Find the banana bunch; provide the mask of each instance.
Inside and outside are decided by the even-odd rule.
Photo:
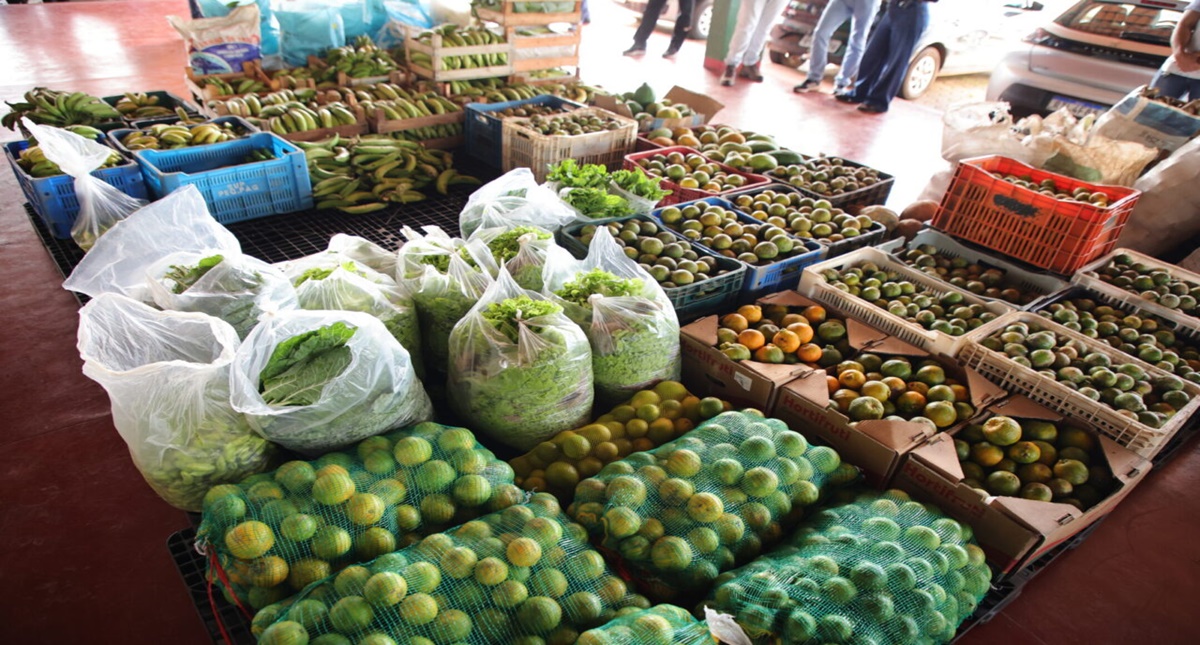
[[[354,44],[331,49],[326,52],[324,60],[329,66],[318,73],[318,80],[327,82],[336,80],[339,71],[352,78],[362,78],[387,75],[398,67],[396,63],[386,51],[379,48],[367,36],[360,36],[355,39]]]
[[[595,96],[598,92],[596,88],[580,83],[558,84],[560,83],[548,83],[539,85],[539,88],[545,93],[550,94],[573,101],[585,104],[591,104]]]
[[[472,46],[502,44],[507,42],[504,37],[483,27],[471,27],[461,28],[457,25],[449,23],[421,33],[416,40],[421,43],[431,45],[435,35],[440,35],[444,49]],[[440,70],[453,70],[502,66],[508,64],[508,54],[503,52],[486,54],[452,55],[441,55]],[[429,68],[434,64],[432,58],[428,53],[416,51],[409,51],[410,62]]]
[[[452,155],[446,151],[428,150],[414,142],[395,139],[386,135],[368,135],[360,138],[344,139],[336,136],[321,142],[296,144],[305,150],[317,209],[334,208],[350,214],[363,214],[383,210],[393,203],[413,203],[427,198],[422,189],[432,185],[440,194],[447,194],[451,186],[462,184],[477,185],[481,182],[473,177],[459,174],[452,166]]]
[[[373,84],[359,85],[352,87],[336,88],[320,91],[317,99],[325,103],[340,101],[348,103],[363,102],[378,100],[393,100],[402,98],[412,100],[415,94],[411,91],[396,84],[383,82]]]
[[[282,71],[274,75],[274,80],[279,82],[281,88],[286,89],[298,89],[308,87],[308,81],[315,81],[312,70],[306,67],[298,67]]]
[[[243,163],[250,163],[273,160],[277,158],[276,154],[270,149],[262,148],[258,148],[253,150],[244,158]]]
[[[18,165],[33,178],[43,178],[63,174],[58,165],[46,158],[40,146],[34,145],[21,151],[17,160]],[[113,150],[100,168],[108,168],[122,164],[124,160],[119,153]]]
[[[204,123],[196,126],[157,124],[143,130],[131,132],[121,139],[121,143],[129,150],[143,150],[147,149],[162,150],[224,142],[244,136],[244,133],[238,133],[231,124]]]
[[[16,103],[6,102],[11,111],[0,118],[0,125],[14,130],[22,117],[27,116],[35,123],[60,127],[79,124],[88,125],[121,119],[122,114],[99,98],[80,92],[69,93],[38,87],[24,93],[25,101]]]
[[[253,78],[234,79],[232,82],[218,77],[201,79],[201,87],[214,87],[220,96],[238,96],[250,93],[262,93],[270,90],[269,85],[260,80]]]
[[[457,112],[461,112],[463,108],[452,101],[433,92],[428,92],[421,94],[413,95],[408,98],[401,97],[388,100],[362,100],[359,104],[371,114],[377,109],[382,111],[387,119],[391,120],[414,119],[423,117]]]
[[[259,114],[260,121],[265,121],[264,126],[274,133],[282,136],[290,133],[308,131],[357,124],[357,115],[346,105],[339,103],[326,104],[315,109],[298,102],[291,102],[279,105],[264,106]]]
[[[125,119],[142,119],[175,115],[174,109],[159,104],[159,97],[142,92],[136,93],[126,92],[116,103],[115,108]]]
[[[250,94],[240,97],[222,100],[212,100],[208,102],[208,108],[221,112],[220,108],[224,108],[224,112],[241,117],[261,117],[263,108],[272,105],[283,105],[294,102],[306,103],[312,108],[311,102],[317,97],[317,90],[309,88],[294,90],[283,90],[260,96],[256,94]]]
[[[484,90],[480,95],[490,103],[503,102],[533,98],[546,93],[539,87],[527,85],[513,85]]]

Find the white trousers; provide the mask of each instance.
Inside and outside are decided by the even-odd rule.
[[[726,65],[740,65],[749,66],[758,64],[763,50],[766,37],[772,25],[780,16],[788,0],[743,0],[740,6],[736,24],[725,61]]]

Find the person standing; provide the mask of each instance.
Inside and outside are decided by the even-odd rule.
[[[740,65],[740,75],[754,82],[762,82],[763,78],[759,70],[759,64],[768,30],[781,13],[788,0],[742,0],[725,62],[725,69],[720,81],[723,86],[732,86]]]
[[[878,114],[887,112],[891,101],[898,93],[906,75],[912,53],[929,23],[929,4],[938,0],[890,0],[879,23],[871,34],[859,71],[859,76],[854,92],[835,96],[838,101],[860,104],[858,110],[865,113]]]
[[[1194,0],[1188,5],[1173,31],[1171,41],[1172,55],[1167,58],[1163,65],[1155,75],[1150,85],[1163,95],[1182,100],[1193,100],[1200,99],[1200,31],[1196,28],[1200,20],[1200,0]]]
[[[646,51],[646,43],[666,5],[666,0],[649,0],[638,28],[635,33],[633,45],[622,53],[627,56],[642,54]],[[677,54],[689,33],[694,8],[695,0],[678,0],[679,11],[676,17],[671,41],[663,57],[669,58]]]
[[[853,92],[860,64],[870,31],[871,23],[880,6],[880,0],[830,0],[820,17],[814,33],[810,52],[808,73],[805,81],[793,88],[795,92],[800,93],[818,90],[828,61],[828,49],[832,35],[848,18],[852,21],[845,54],[835,79],[834,95]]]

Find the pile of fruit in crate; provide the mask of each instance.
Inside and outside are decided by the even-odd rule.
[[[570,112],[550,116],[536,115],[521,123],[526,127],[546,136],[576,136],[584,134],[616,130],[624,126],[624,123],[610,116],[594,112],[583,114]]]
[[[1108,206],[1110,199],[1106,193],[1099,191],[1093,192],[1082,186],[1076,188],[1068,193],[1064,187],[1059,187],[1056,181],[1052,178],[1046,178],[1036,183],[1030,175],[1003,174],[997,173],[998,177],[1007,182],[1062,201],[1088,203],[1102,208]]]
[[[266,82],[256,78],[248,77],[230,81],[217,76],[197,78],[197,85],[202,88],[212,87],[222,96],[239,96],[248,94],[267,93],[272,89]]]
[[[23,102],[5,102],[10,111],[0,118],[0,125],[14,130],[22,117],[27,117],[34,123],[59,127],[74,125],[92,125],[121,120],[123,114],[101,99],[82,92],[68,92],[39,87],[25,92]]]
[[[864,166],[851,166],[839,157],[822,157],[808,158],[800,163],[786,165],[770,170],[767,174],[781,179],[793,186],[825,196],[834,196],[852,192],[871,186],[883,180],[878,171]]]
[[[146,129],[130,132],[120,139],[120,143],[128,150],[162,150],[224,142],[244,136],[248,133],[235,124],[227,122],[222,124],[204,123],[190,127],[182,125],[156,124]]]
[[[743,187],[748,179],[742,175],[726,171],[700,154],[673,151],[666,154],[653,154],[639,158],[636,163],[641,170],[650,176],[664,178],[684,188],[695,189],[715,194],[731,191]]]
[[[649,141],[664,147],[682,146],[695,149],[707,158],[746,172],[761,173],[771,170],[782,164],[792,164],[801,162],[803,158],[799,153],[780,147],[770,135],[743,131],[728,125],[701,125],[690,128],[661,128],[652,130],[644,135]]]
[[[717,347],[725,356],[734,361],[753,360],[766,363],[806,364],[812,367],[833,367],[851,353],[844,322],[835,318],[828,318],[826,310],[818,305],[796,308],[780,305],[761,306],[756,304],[740,306],[735,312],[720,316],[717,334]]]
[[[765,221],[798,237],[831,242],[838,242],[880,229],[880,225],[865,215],[852,215],[835,206],[825,199],[814,199],[799,193],[774,191],[769,189],[753,195],[744,194],[731,198],[733,204],[752,217]]]
[[[442,47],[448,50],[458,47],[504,44],[507,42],[504,36],[482,26],[470,27],[461,27],[451,22],[423,32],[416,37],[416,42],[432,46],[435,35],[440,36]],[[504,52],[495,52],[464,55],[442,55],[440,59],[440,70],[450,70],[480,68],[506,65],[508,61],[508,54]],[[410,50],[408,54],[409,62],[428,67],[434,63],[432,58],[427,52]]]
[[[873,353],[862,353],[854,358],[837,364],[827,378],[831,397],[831,404],[854,421],[888,418],[926,423],[933,429],[946,429],[975,416],[968,391],[964,384],[948,376],[944,365],[933,359],[926,359],[916,362],[907,357],[899,356],[887,358]]]
[[[661,229],[652,220],[632,219],[626,221],[604,224],[628,257],[635,259],[664,289],[690,285],[726,273],[727,269],[721,268],[714,257],[697,253],[689,242]],[[597,225],[586,225],[579,230],[579,241],[589,245]]]
[[[923,271],[944,280],[954,286],[974,294],[1003,300],[1020,305],[1028,304],[1045,294],[1011,285],[1004,270],[971,262],[965,258],[946,256],[934,245],[922,245],[908,250],[898,256],[902,261]]]
[[[682,207],[670,206],[663,208],[658,215],[668,227],[718,253],[753,266],[761,266],[811,252],[804,243],[792,237],[783,229],[771,223],[744,220],[734,211],[719,205],[696,202]]]
[[[1197,312],[1197,304],[1200,300],[1200,284],[1174,276],[1169,268],[1152,266],[1138,260],[1132,255],[1125,253],[1113,256],[1104,266],[1095,269],[1098,278],[1102,281],[1129,292],[1137,294],[1147,301],[1194,316]]]
[[[329,49],[321,60],[326,66],[318,69],[314,76],[320,83],[336,82],[339,71],[352,78],[367,78],[387,75],[398,67],[394,59],[385,51],[377,46],[366,36],[358,36],[352,44]]]

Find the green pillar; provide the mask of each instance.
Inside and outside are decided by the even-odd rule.
[[[736,26],[741,0],[715,0],[713,6],[712,21],[706,45],[705,67],[709,69],[722,70],[733,32]]]

